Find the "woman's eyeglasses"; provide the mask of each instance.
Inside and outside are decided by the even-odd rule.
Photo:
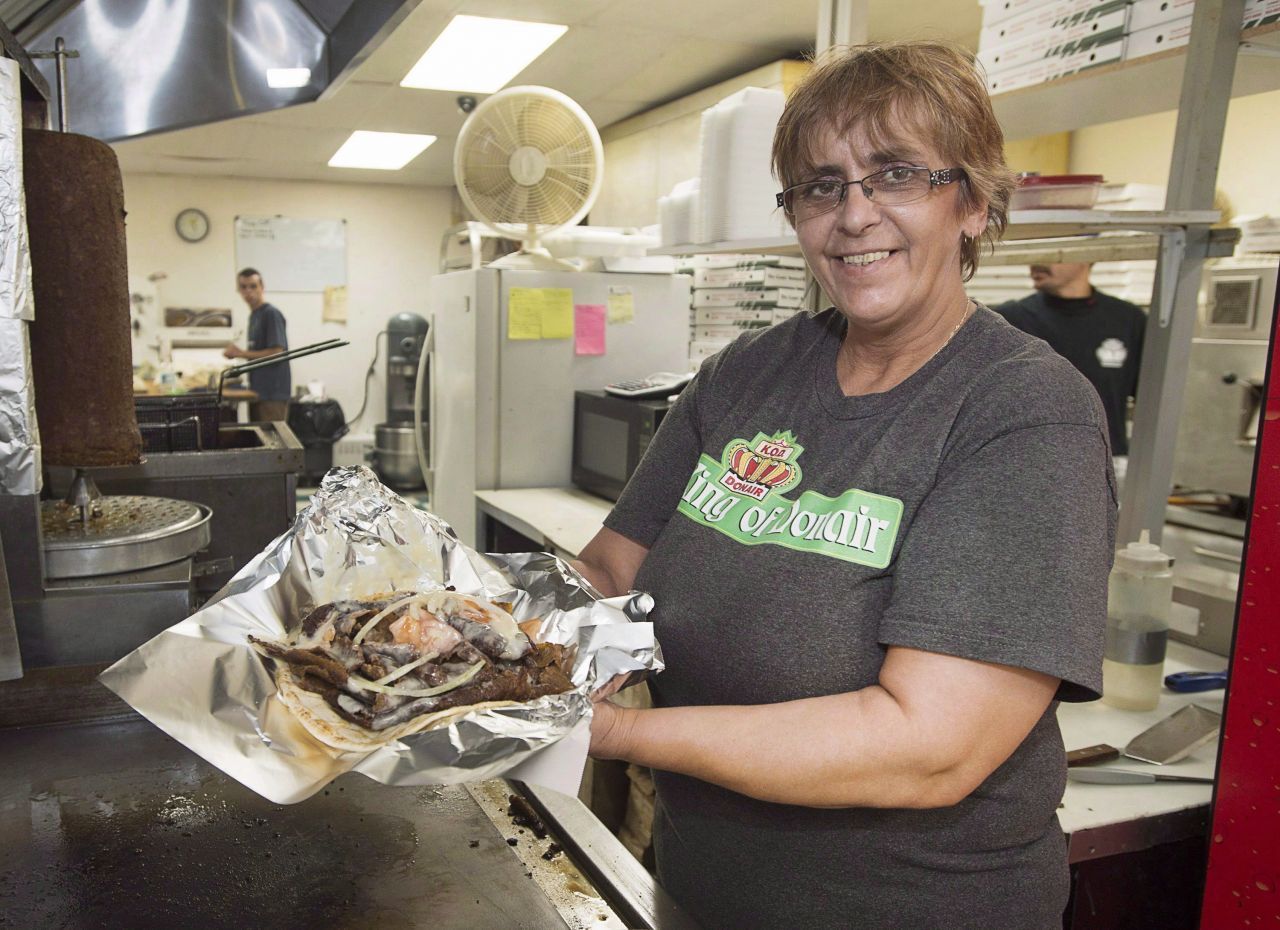
[[[861,179],[845,181],[829,178],[809,181],[794,185],[777,194],[777,206],[782,207],[787,215],[797,220],[808,219],[834,210],[844,202],[850,185],[859,185],[867,199],[883,205],[900,205],[923,199],[933,187],[948,184],[966,177],[961,168],[933,170],[924,167],[898,166],[871,174]]]

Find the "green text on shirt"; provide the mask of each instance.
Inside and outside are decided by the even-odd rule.
[[[878,568],[888,566],[904,510],[901,500],[852,488],[835,497],[804,490],[792,501],[783,492],[800,485],[803,475],[797,461],[803,450],[789,430],[770,435],[759,433],[750,441],[735,439],[726,445],[719,462],[705,454],[701,455],[679,504],[678,512],[745,545],[772,544]]]

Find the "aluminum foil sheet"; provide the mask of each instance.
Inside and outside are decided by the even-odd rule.
[[[0,318],[33,320],[33,297],[23,181],[22,112],[20,69],[17,61],[0,56]]]
[[[576,794],[585,763],[592,691],[608,684],[633,683],[664,668],[649,616],[653,598],[642,592],[604,599],[565,562],[547,554],[482,555],[461,543],[446,522],[407,503],[380,483],[368,467],[333,468],[293,526],[242,569],[203,609],[138,648],[102,673],[101,680],[151,722],[232,777],[275,803],[295,803],[313,795],[337,775],[353,770],[388,785],[453,784],[505,776]],[[339,752],[317,743],[276,699],[273,677],[247,637],[284,640],[314,605],[386,591],[439,589],[448,584],[468,595],[509,603],[518,622],[541,617],[541,639],[576,648],[571,669],[575,690],[521,704],[472,712],[444,727],[407,736],[369,753]]]
[[[33,383],[27,326],[33,315],[33,295],[22,176],[22,115],[19,65],[16,61],[0,57],[0,493],[12,495],[38,494],[42,488],[39,436],[36,424]]]
[[[8,495],[37,495],[42,489],[42,461],[35,407],[33,376],[29,343],[29,324],[25,320],[0,318],[0,493]]]

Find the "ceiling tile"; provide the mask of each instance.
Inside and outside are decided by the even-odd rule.
[[[622,29],[610,30],[592,26],[571,29],[549,52],[534,62],[512,81],[512,85],[535,84],[552,87],[579,101],[609,94],[616,89],[630,84],[634,77],[652,65],[660,50],[670,44],[670,36],[653,30]]]
[[[716,30],[741,12],[745,4],[731,0],[648,0],[642,3],[615,0],[608,3],[596,3],[596,14],[587,20],[590,25],[606,29],[624,27],[650,29],[659,28],[670,35],[693,37],[716,36]],[[781,0],[768,6],[786,9],[792,5],[790,0]]]
[[[715,40],[686,38],[671,42],[628,82],[626,90],[629,96],[647,101],[652,106],[680,97],[776,60],[770,52],[754,46],[726,43]]]
[[[772,4],[735,4],[731,14],[717,16],[714,32],[701,35],[714,35],[718,40],[754,44],[781,51],[808,53],[812,51],[816,37],[819,3],[815,0],[791,0]],[[898,4],[910,11],[914,4]]]
[[[517,3],[510,0],[465,0],[455,11],[467,15],[514,19],[532,22],[554,23],[572,26],[584,23],[593,18],[600,7],[609,5],[607,0],[521,0]]]
[[[956,3],[946,0],[921,0],[912,4],[881,3],[872,5],[868,25],[869,37],[876,41],[915,39],[940,39],[955,42],[969,48],[976,48],[981,27],[982,9],[979,4]]]
[[[598,99],[584,105],[585,110],[598,128],[603,128],[634,115],[647,107],[644,102]]]
[[[317,102],[120,143],[116,147],[125,171],[286,178],[385,184],[452,185],[452,150],[466,116],[457,109],[457,93],[400,88],[399,82],[455,13],[566,23],[571,29],[513,82],[554,87],[578,101],[600,128],[812,46],[820,0],[428,0],[423,0],[347,79]],[[870,27],[872,38],[947,37],[973,47],[980,22],[980,6],[955,0],[871,0]],[[326,161],[353,129],[432,133],[438,141],[400,172],[328,168]]]

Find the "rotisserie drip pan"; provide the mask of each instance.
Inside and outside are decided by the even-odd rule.
[[[73,578],[140,570],[185,558],[208,545],[211,511],[202,505],[167,498],[143,496],[103,496],[92,502],[94,515],[84,524],[75,506],[62,501],[44,501],[41,506],[42,537],[48,578]]]

